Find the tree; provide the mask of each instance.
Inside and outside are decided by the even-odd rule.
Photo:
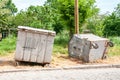
[[[16,11],[17,13],[17,8],[15,6],[12,2],[11,0],[0,0],[0,27],[1,29],[11,27],[9,26],[13,23],[11,22],[12,20],[12,14],[13,16]]]
[[[60,33],[63,31],[61,30],[69,31],[69,34],[71,37],[73,33],[74,35],[74,0],[47,0],[47,2],[43,5],[45,6],[31,6],[26,10],[28,11],[22,11],[16,15],[15,24],[18,25],[31,26],[39,28],[54,30],[57,32],[55,33]],[[86,19],[92,16],[96,13],[98,12],[98,8],[97,8],[94,6],[95,0],[79,0],[79,10],[80,14],[79,12],[80,18],[80,26],[81,26],[85,23]]]
[[[13,15],[17,12],[17,9],[14,3],[12,3],[12,0],[7,0],[6,7],[5,8],[9,9],[12,16]]]
[[[59,23],[63,22],[62,25],[63,27],[64,25],[63,29],[67,29],[69,31],[69,35],[72,36],[73,33],[74,35],[74,0],[47,0],[47,4],[49,4],[53,9],[52,13],[53,12],[56,11],[57,13],[58,15],[59,13],[59,20],[58,18],[57,23],[59,22],[61,22]],[[79,20],[80,24],[78,25],[82,26],[86,20],[88,18],[92,16],[96,13],[98,12],[98,7],[97,9],[95,5],[94,7],[95,0],[79,0],[79,10],[80,22]],[[59,24],[55,24],[57,25]],[[81,31],[81,28],[80,29]]]
[[[49,6],[45,5],[46,6],[31,6],[25,11],[19,11],[21,12],[17,14],[15,18],[15,21],[14,22],[16,26],[20,25],[27,26],[31,26],[32,27],[46,29],[53,30],[52,25],[52,23],[55,23],[51,21],[54,21],[52,20],[52,16],[49,14],[51,14]]]
[[[105,34],[103,33],[105,25],[104,24],[105,18],[107,15],[106,14],[102,15],[97,14],[92,17],[88,19],[87,18],[87,23],[85,27],[86,29],[90,30],[90,32],[94,34],[99,36],[103,36]]]
[[[115,11],[105,19],[104,25],[105,25],[104,31],[104,35],[107,36],[120,36],[120,2],[117,6],[117,8],[115,8]]]

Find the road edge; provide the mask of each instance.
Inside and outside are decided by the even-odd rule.
[[[120,68],[120,64],[98,64],[96,65],[85,65],[71,66],[66,66],[59,68],[49,68],[35,69],[19,69],[5,70],[1,70],[0,73],[6,73],[19,72],[29,72],[34,71],[32,72],[37,71],[48,71],[61,70],[71,70],[84,69],[93,69],[106,68]]]

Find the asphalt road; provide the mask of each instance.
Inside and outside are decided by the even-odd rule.
[[[69,70],[61,70],[45,71],[35,71],[19,72],[3,73],[0,73],[0,80],[120,80],[120,68],[104,68],[99,69],[85,69]]]

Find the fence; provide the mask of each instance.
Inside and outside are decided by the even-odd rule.
[[[7,29],[1,29],[0,32],[0,40],[2,40],[4,38],[8,37],[8,35],[13,35],[11,34],[17,35],[17,28],[11,28]]]

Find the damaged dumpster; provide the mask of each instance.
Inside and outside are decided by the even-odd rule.
[[[15,60],[18,61],[32,62],[41,63],[50,63],[51,61],[51,57],[53,45],[54,41],[55,33],[54,31],[50,31],[46,30],[33,28],[21,26],[18,26],[18,36],[15,55]]]
[[[71,39],[69,43],[69,46],[68,51],[70,56],[73,57],[81,59],[86,62],[91,62],[99,59],[103,59],[106,58],[107,52],[108,45],[109,46],[111,46],[112,48],[113,45],[114,44],[107,39],[106,38],[102,38],[98,36],[91,34],[75,34]]]

